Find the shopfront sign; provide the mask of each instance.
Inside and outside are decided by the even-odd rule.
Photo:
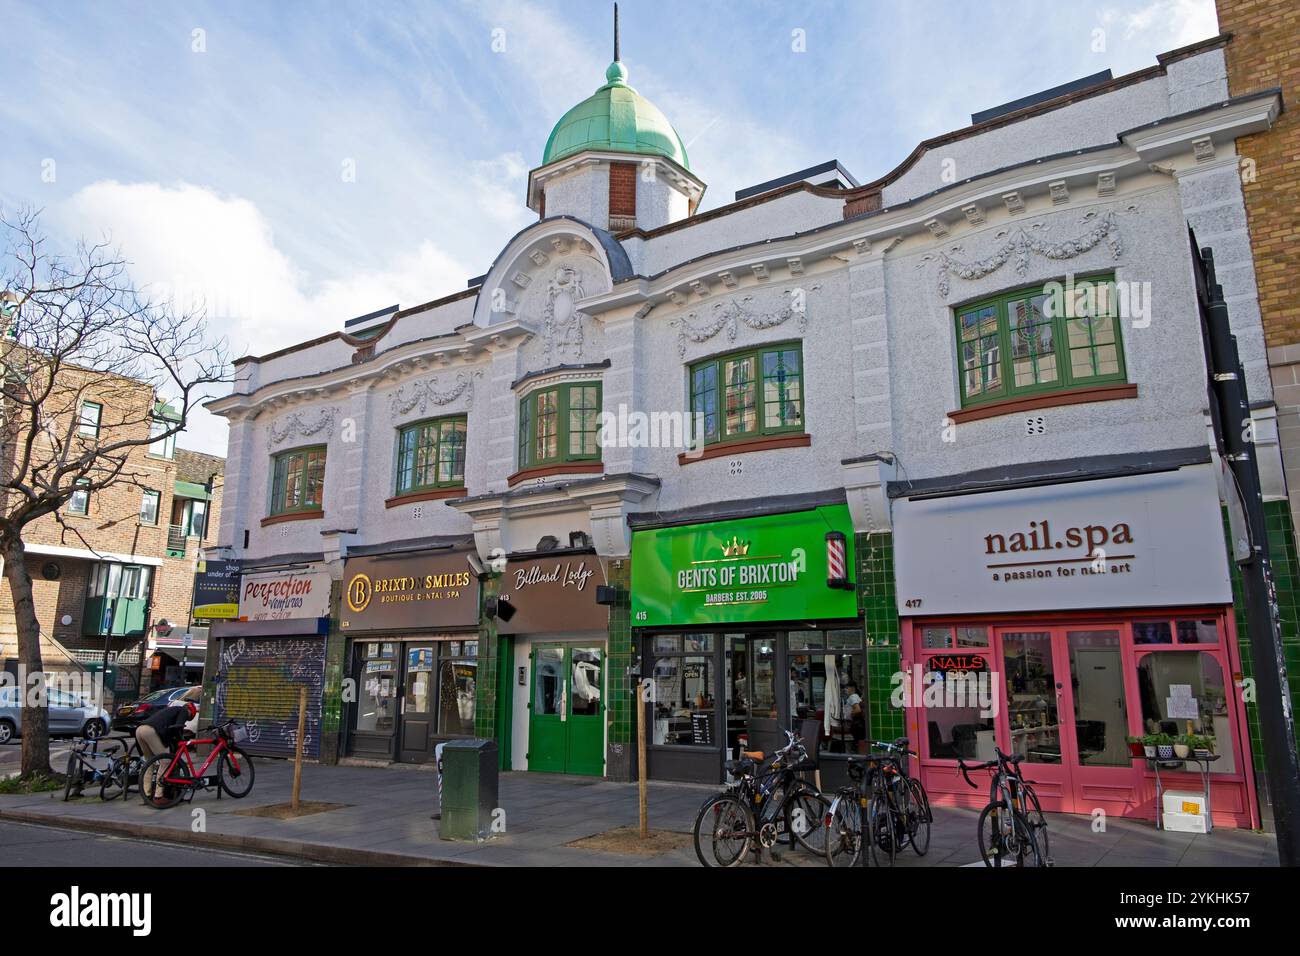
[[[465,552],[409,553],[351,558],[346,560],[344,576],[345,589],[340,615],[340,628],[352,632],[384,630],[424,630],[441,628],[477,626],[479,618],[478,585],[470,569]]]
[[[198,561],[194,582],[194,603],[193,618],[197,620],[232,620],[238,618],[241,587],[240,569],[239,562],[227,560]]]
[[[588,554],[510,561],[500,582],[499,597],[507,601],[516,612],[509,621],[500,620],[499,631],[510,634],[557,633],[591,630],[606,630],[608,626],[608,608],[596,603],[596,588],[606,582],[602,567],[596,556]]]
[[[831,585],[828,561],[842,560],[853,580],[854,556],[852,525],[847,506],[835,505],[794,513],[634,532],[632,554],[632,622],[634,626],[730,624],[761,621],[841,619],[857,617],[856,591]],[[837,532],[844,536],[842,557],[837,548],[828,548],[828,534]]]
[[[286,572],[244,575],[240,586],[239,607],[239,621],[263,621],[320,618],[329,616],[330,577],[327,572]]]
[[[1208,464],[1161,473],[939,498],[896,501],[893,508],[894,546],[898,610],[901,615],[917,615],[1219,604],[1232,602],[1215,471]]]

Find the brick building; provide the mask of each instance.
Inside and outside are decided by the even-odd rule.
[[[219,509],[224,458],[175,448],[175,436],[130,448],[123,480],[104,489],[74,496],[58,515],[46,515],[28,526],[23,537],[42,637],[42,661],[47,672],[99,667],[107,647],[117,693],[130,696],[165,677],[179,678],[179,671],[167,672],[173,640],[179,650],[189,619],[194,565],[204,540],[217,530],[207,521],[214,500]],[[176,413],[157,399],[148,385],[118,376],[85,370],[63,371],[60,388],[80,391],[73,423],[54,423],[55,432],[75,431],[90,440],[143,437],[165,429]],[[8,582],[0,587],[0,658],[9,670],[18,667],[17,630]],[[202,660],[202,631],[196,633],[191,659]],[[161,652],[155,672],[149,673],[154,654]]]
[[[1300,266],[1300,118],[1297,96],[1300,85],[1300,6],[1292,0],[1218,0],[1216,5],[1221,30],[1233,38],[1226,48],[1228,87],[1232,96],[1269,89],[1280,89],[1283,109],[1270,129],[1240,138],[1237,143],[1259,304],[1277,406],[1278,428],[1293,523],[1300,515],[1300,302],[1289,285]]]

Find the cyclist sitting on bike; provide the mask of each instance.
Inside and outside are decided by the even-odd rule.
[[[180,705],[172,705],[160,709],[141,724],[136,730],[135,738],[139,745],[143,759],[147,761],[152,756],[169,751],[179,742],[188,722],[197,715],[197,708],[192,702],[185,702]]]

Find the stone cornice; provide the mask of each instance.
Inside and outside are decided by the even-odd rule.
[[[527,205],[536,211],[539,207],[540,187],[544,182],[585,166],[613,163],[652,163],[656,169],[656,177],[663,179],[688,198],[692,210],[698,205],[707,187],[703,180],[671,159],[657,154],[642,154],[614,151],[585,150],[529,171],[526,198]]]
[[[236,393],[205,403],[209,411],[229,418],[257,416],[266,411],[277,411],[294,404],[324,400],[352,392],[365,383],[375,386],[413,374],[443,369],[466,368],[485,357],[494,340],[490,335],[471,336],[461,333],[432,340],[416,341],[397,346],[364,363],[345,366],[314,374],[271,382],[249,393]],[[502,337],[512,335],[510,331],[502,331]]]
[[[1135,150],[1144,162],[1149,163],[1175,158],[1183,162],[1204,161],[1205,151],[1197,146],[1197,142],[1208,137],[1212,146],[1228,146],[1237,138],[1271,128],[1282,108],[1281,90],[1272,89],[1235,97],[1214,105],[1152,122],[1120,133],[1120,140]],[[1209,158],[1213,158],[1214,148],[1209,148]]]

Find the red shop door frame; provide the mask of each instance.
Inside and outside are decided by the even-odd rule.
[[[920,647],[923,628],[937,626],[986,626],[991,636],[988,649],[960,648],[960,653],[986,655],[997,678],[998,707],[993,726],[998,747],[1011,750],[1011,727],[1005,699],[1004,638],[1010,633],[1049,632],[1054,678],[1058,685],[1057,714],[1067,716],[1060,734],[1061,764],[1025,763],[1027,777],[1034,781],[1045,811],[1091,813],[1100,807],[1108,815],[1154,820],[1155,775],[1139,760],[1126,767],[1087,766],[1079,763],[1066,633],[1087,630],[1119,630],[1128,734],[1143,734],[1137,667],[1139,660],[1152,652],[1210,653],[1223,668],[1225,684],[1236,684],[1241,674],[1235,627],[1230,609],[1201,607],[1134,611],[1070,612],[1028,615],[993,615],[900,619],[905,672],[909,675],[935,653]],[[1260,821],[1242,694],[1230,692],[1230,734],[1237,759],[1235,773],[1213,775],[1211,786],[1215,825],[1258,828]],[[928,723],[924,706],[919,702],[906,715],[907,730],[918,752],[924,781],[935,804],[980,807],[987,799],[987,789],[970,790],[956,771],[956,760],[929,756]],[[1134,645],[1131,625],[1135,622],[1190,618],[1215,619],[1220,637],[1218,645]],[[1162,773],[1165,789],[1200,789],[1199,774]]]

